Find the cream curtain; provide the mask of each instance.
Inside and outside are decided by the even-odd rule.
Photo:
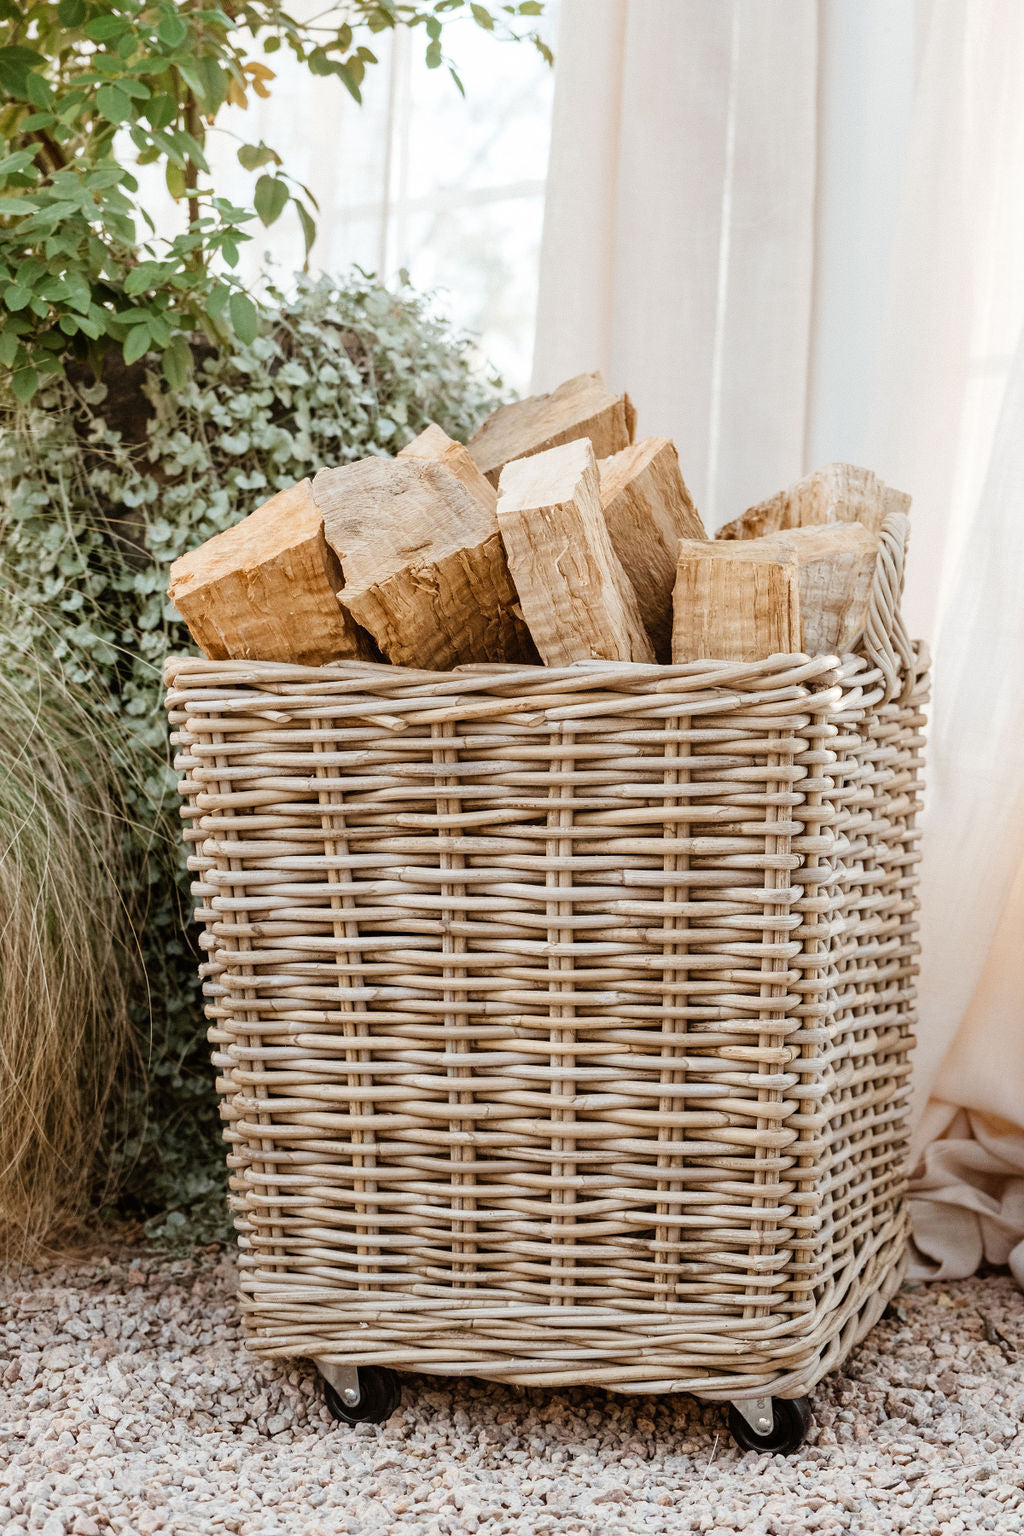
[[[675,437],[690,486],[710,528],[830,457],[866,463],[914,496],[914,534],[906,607],[912,630],[930,640],[936,659],[923,870],[921,1014],[916,1070],[914,1220],[919,1274],[970,1274],[981,1258],[1010,1263],[1024,1283],[1024,342],[1024,7],[1015,0],[689,0],[563,0],[534,366],[536,388],[594,366],[636,399],[641,431]]]

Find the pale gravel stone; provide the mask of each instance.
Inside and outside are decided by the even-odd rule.
[[[556,1393],[408,1376],[399,1413],[385,1426],[336,1427],[324,1408],[315,1372],[303,1362],[258,1362],[241,1346],[230,1254],[169,1261],[126,1249],[32,1273],[12,1271],[0,1278],[0,1529],[4,1536],[193,1536],[222,1532],[254,1536],[662,1536],[689,1533],[761,1536],[954,1536],[981,1531],[1015,1536],[1024,1526],[1024,1297],[1004,1275],[906,1290],[865,1344],[815,1394],[816,1425],[804,1450],[790,1460],[736,1449],[727,1432],[723,1409],[684,1398],[623,1398],[579,1388]]]

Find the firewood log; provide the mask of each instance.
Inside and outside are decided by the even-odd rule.
[[[637,596],[612,547],[601,506],[599,474],[590,440],[580,439],[505,465],[499,485],[498,522],[524,615],[543,662],[554,666],[587,659],[653,661],[654,652],[642,620]]]
[[[800,651],[799,566],[793,555],[766,547],[767,540],[732,542],[680,540],[673,603],[673,662],[680,663],[708,659],[753,662],[775,654],[792,654]]]
[[[504,465],[576,439],[590,438],[597,459],[617,453],[631,442],[636,416],[628,396],[616,396],[606,389],[599,373],[578,375],[551,392],[504,405],[491,414],[468,442],[468,449],[484,476],[497,486]]]
[[[323,516],[325,537],[341,564],[345,580],[339,596],[348,613],[373,636],[385,656],[395,664],[444,670],[463,663],[536,661],[536,653],[520,613],[495,515],[445,465],[409,455],[394,459],[375,457],[318,472],[313,482],[313,495]]]
[[[168,593],[202,651],[212,659],[252,659],[318,665],[335,659],[369,657],[375,654],[369,637],[337,599],[343,581],[340,564],[324,537],[322,516],[313,498],[309,479],[281,492],[239,522],[173,562]]]
[[[864,631],[878,551],[878,536],[861,523],[798,526],[755,541],[758,545],[797,561],[801,639],[799,649],[809,654],[844,654],[855,650]]]
[[[640,611],[659,662],[671,660],[672,630],[672,592],[675,581],[679,538],[702,539],[708,537],[682,477],[674,444],[666,438],[648,437],[599,462],[601,501],[612,545],[637,594]]]
[[[738,518],[719,529],[715,537],[720,540],[749,539],[795,527],[833,523],[859,522],[877,534],[888,512],[909,512],[910,496],[887,486],[869,470],[842,463],[833,463],[815,471],[783,491],[749,509]]]
[[[438,424],[432,423],[399,451],[398,458],[414,458],[437,462],[452,473],[480,503],[491,517],[496,512],[497,490],[483,475],[469,451],[464,445],[450,438]]]

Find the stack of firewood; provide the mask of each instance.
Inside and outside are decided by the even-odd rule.
[[[635,439],[635,414],[628,396],[609,393],[596,373],[570,379],[553,392],[500,407],[464,446],[433,424],[392,458],[372,457],[320,472],[277,495],[239,523],[173,563],[169,594],[206,656],[312,664],[353,657],[437,670],[475,662],[564,664],[597,658],[648,663],[708,659],[755,661],[778,653],[841,654],[856,649],[864,627],[881,526],[888,512],[908,510],[909,498],[860,468],[834,463],[753,508],[709,538],[685,484],[674,444],[664,437]]]

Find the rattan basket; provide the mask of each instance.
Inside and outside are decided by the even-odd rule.
[[[241,1293],[251,1349],[264,1356],[311,1356],[326,1366],[379,1365],[540,1385],[576,1383],[731,1400],[804,1394],[868,1329],[899,1282],[905,1241],[905,1134],[914,1004],[917,857],[926,660],[908,644],[898,614],[906,524],[897,516],[885,528],[864,655],[664,666],[596,662],[565,668],[474,666],[443,674],[356,662],[316,668],[174,657],[166,669],[206,962],[203,970],[241,1254]]]

